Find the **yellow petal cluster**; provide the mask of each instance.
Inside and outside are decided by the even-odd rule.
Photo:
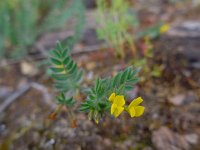
[[[141,106],[137,106],[144,101],[143,100],[141,97],[137,97],[139,98],[134,99],[129,105],[126,110],[127,110],[127,111],[130,115],[132,117],[138,117],[142,115],[144,113],[145,107]]]
[[[161,26],[159,30],[160,33],[162,34],[168,31],[170,27],[169,24],[165,24]]]
[[[111,109],[111,114],[115,116],[116,117],[117,117],[123,112],[125,103],[124,96],[120,95],[119,95],[115,96],[115,97],[112,102]]]
[[[115,115],[113,116],[117,117],[125,110],[129,113],[131,117],[138,117],[142,115],[144,113],[145,107],[141,106],[139,106],[140,102],[141,104],[143,100],[141,97],[139,97],[135,99],[126,107],[125,104],[125,100],[123,95],[116,95],[116,93],[112,93],[109,98],[109,101],[112,103],[111,108],[111,115]]]

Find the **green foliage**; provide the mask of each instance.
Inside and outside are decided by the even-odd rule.
[[[116,54],[122,57],[124,56],[124,50],[123,45],[127,42],[130,48],[134,49],[134,45],[133,36],[131,32],[130,31],[130,27],[137,27],[138,25],[138,20],[134,11],[130,11],[129,8],[129,4],[127,0],[112,0],[110,7],[107,0],[99,0],[97,1],[98,9],[98,15],[97,20],[100,25],[100,26],[97,30],[98,35],[100,39],[104,39],[108,42],[110,46],[116,50]]]
[[[42,31],[46,31],[58,28],[62,28],[65,24],[67,20],[71,19],[72,17],[75,19],[76,23],[74,27],[75,34],[74,35],[70,40],[68,39],[65,40],[69,43],[66,43],[67,46],[70,47],[69,45],[74,45],[79,39],[85,23],[85,8],[82,2],[82,0],[73,0],[69,6],[66,0],[60,0],[59,0],[49,13],[48,16],[47,15],[44,22],[42,25],[41,29]],[[62,10],[63,11],[58,11],[58,10]],[[68,1],[70,0],[67,0]]]
[[[60,42],[57,42],[56,48],[50,52],[50,65],[51,63],[50,72],[51,76],[54,80],[54,85],[57,90],[61,93],[57,98],[59,104],[63,104],[72,105],[74,102],[72,98],[76,93],[80,86],[82,79],[83,71],[79,70],[76,63],[74,62],[69,54],[69,48],[63,48]],[[67,96],[68,98],[64,97]]]
[[[134,57],[138,55],[136,52],[135,43],[135,41],[144,37],[148,37],[152,39],[156,38],[157,37],[161,34],[160,28],[164,25],[162,22],[158,22],[158,23],[150,27],[141,30],[139,27],[140,23],[139,24],[139,20],[137,17],[137,13],[134,9],[129,6],[128,0],[113,0],[109,1],[105,0],[98,0],[97,3],[98,14],[97,19],[98,24],[99,22],[99,27],[97,30],[98,37],[105,40],[109,45],[109,46],[115,50],[117,56],[124,57],[124,50],[128,48],[132,51]]]
[[[63,93],[62,91],[60,95],[56,97],[58,102],[58,104],[62,105],[73,106],[75,102],[73,99],[73,97],[69,98],[66,98],[65,93],[64,95],[64,91]]]
[[[134,86],[139,80],[140,79],[136,76],[139,71],[139,69],[135,69],[134,71],[131,67],[129,67],[123,71],[120,72],[112,78],[98,79],[97,79],[94,87],[90,89],[88,89],[87,94],[88,95],[86,101],[81,105],[80,110],[84,112],[89,112],[89,114],[88,114],[90,119],[94,119],[97,123],[99,119],[99,118],[103,116],[110,108],[110,103],[108,100],[109,97],[111,93],[122,94],[126,93],[127,91],[132,90]]]
[[[36,29],[34,25],[37,19],[37,6],[36,2],[35,2],[31,4],[30,1],[24,0],[18,1],[20,0],[14,0],[13,2],[10,0],[1,0],[0,5],[0,21],[1,19],[0,26],[0,37],[1,41],[0,45],[1,57],[5,54],[6,50],[7,50],[11,51],[14,47],[15,46],[16,53],[15,54],[20,51],[20,55],[26,52],[21,50],[25,48],[24,45],[28,45],[32,42],[35,37],[35,33],[34,33]]]
[[[111,104],[109,100],[108,101],[109,97],[112,93],[116,93],[118,95],[125,95],[127,91],[132,90],[134,86],[140,79],[136,76],[141,69],[134,69],[131,67],[129,67],[124,70],[118,73],[112,78],[107,78],[101,79],[97,78],[94,87],[88,88],[84,91],[87,96],[86,99],[80,106],[80,111],[88,113],[88,117],[98,123],[101,117],[102,117],[108,112],[111,107]],[[57,42],[55,50],[50,51],[50,58],[49,58],[51,66],[50,69],[50,74],[54,81],[54,86],[58,91],[60,95],[56,97],[58,105],[61,106],[67,106],[69,111],[70,116],[72,116],[74,116],[70,108],[75,104],[74,97],[77,96],[77,91],[82,88],[82,79],[83,71],[79,70],[76,63],[72,59],[69,53],[69,48],[63,48],[60,42]],[[52,113],[51,118],[53,118],[59,112],[61,108],[59,106],[54,113]],[[72,117],[71,120],[75,119]]]
[[[9,57],[13,56],[15,58],[19,58],[25,56],[27,52],[27,46],[31,46],[38,36],[44,32],[51,30],[60,28],[64,27],[66,22],[73,17],[76,18],[76,24],[74,28],[75,32],[75,36],[74,36],[72,41],[72,45],[79,39],[83,26],[85,18],[84,15],[85,10],[81,0],[74,0],[71,2],[68,0],[55,0],[57,1],[47,0],[44,1],[40,0],[1,0],[0,3],[0,45],[0,57],[5,57],[5,56]]]

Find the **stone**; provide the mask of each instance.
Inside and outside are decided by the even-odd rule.
[[[175,133],[168,128],[164,126],[162,127],[161,127],[157,130],[153,132],[152,137],[152,141],[154,145],[157,148],[155,149],[162,150],[187,150],[189,149],[189,145],[185,138],[183,138],[185,137],[180,135],[176,133]]]
[[[198,98],[196,94],[194,92],[190,91],[188,93],[184,94],[180,94],[176,95],[173,97],[169,98],[169,102],[174,105],[177,106],[186,105],[197,100]]]
[[[29,76],[32,76],[30,77],[37,75],[39,71],[38,72],[38,68],[32,63],[27,61],[22,61],[20,65],[21,70],[22,74]]]
[[[173,97],[169,98],[169,102],[174,105],[177,106],[179,106],[183,104],[183,101],[185,97],[185,95],[181,94],[179,94]]]
[[[83,32],[83,37],[81,41],[86,45],[96,45],[100,43],[100,41],[98,39],[97,34],[95,29],[91,28],[87,29]]]
[[[167,34],[168,36],[179,37],[190,37],[195,38],[200,37],[200,23],[199,21],[189,20],[187,21],[185,21],[181,23],[178,23],[174,25],[172,25],[168,33]]]
[[[192,144],[197,144],[198,142],[198,135],[193,133],[194,134],[188,134],[184,136],[185,140],[189,143]]]

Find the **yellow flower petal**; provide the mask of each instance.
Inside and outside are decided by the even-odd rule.
[[[135,99],[129,104],[128,108],[135,107],[133,106],[137,106],[144,101],[143,100],[141,97],[139,97]]]
[[[136,113],[135,109],[133,108],[135,107],[130,107],[132,108],[128,108],[128,110],[127,110],[131,117],[134,117]]]
[[[116,118],[117,117],[123,112],[124,108],[125,107],[117,107],[114,112],[113,114]]]
[[[111,109],[111,114],[113,115],[116,109],[117,109],[117,105],[116,104],[112,104]]]
[[[144,113],[145,107],[141,106],[136,106],[135,109],[135,117],[139,117],[140,116]]]
[[[109,101],[112,102],[113,102],[116,96],[116,94],[114,93],[112,93],[109,98]]]
[[[165,24],[161,26],[159,30],[159,31],[161,34],[167,32],[168,31],[170,27],[169,24]]]
[[[125,96],[120,95],[116,96],[113,102],[113,104],[116,104],[118,106],[124,106],[125,102],[124,97]]]

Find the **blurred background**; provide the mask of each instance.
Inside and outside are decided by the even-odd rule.
[[[57,150],[104,150],[108,149],[127,150],[200,150],[200,41],[200,0],[74,0],[0,0],[0,7],[0,150],[36,150],[40,149]],[[98,77],[111,76],[130,65],[141,68],[140,77],[141,81],[134,89],[127,94],[130,100],[137,96],[141,96],[144,100],[145,112],[142,117],[130,119],[125,113],[118,118],[108,117],[103,118],[98,125],[87,119],[87,115],[76,111],[75,116],[77,120],[77,128],[70,128],[67,112],[63,110],[55,120],[49,120],[48,115],[57,107],[54,99],[56,92],[52,85],[52,80],[48,74],[48,54],[58,40],[65,46],[70,47],[70,54],[80,67],[85,71],[84,86],[88,87],[93,85],[93,81]],[[84,100],[84,96],[77,98],[80,102]]]

